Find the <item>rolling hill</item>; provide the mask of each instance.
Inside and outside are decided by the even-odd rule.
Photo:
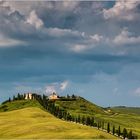
[[[106,114],[105,110],[101,107],[96,105],[93,103],[92,103],[81,97],[79,97],[75,100],[64,101],[58,100],[55,102],[56,105],[62,107],[62,108],[67,110],[69,112],[73,114],[79,114],[83,115],[86,114],[90,115],[101,114]]]
[[[111,107],[111,110],[115,112],[129,114],[135,114],[140,115],[140,107],[131,107],[121,106],[117,106],[115,107]]]
[[[140,139],[140,108],[126,107],[121,107],[103,108],[98,106],[88,101],[83,98],[80,97],[80,98],[74,101],[56,101],[56,105],[57,105],[67,110],[73,115],[79,115],[90,116],[94,115],[95,118],[100,119],[106,122],[105,126],[106,124],[107,126],[107,122],[110,122],[112,128],[114,124],[116,128],[121,127],[121,131],[123,131],[123,128],[127,128],[127,130],[132,130]]]
[[[39,138],[44,139],[42,138],[57,139],[55,138],[62,139],[76,139],[74,138],[90,139],[94,138],[96,139],[100,138],[107,139],[112,139],[117,138],[117,137],[102,131],[95,128],[92,128],[88,126],[84,126],[80,124],[76,124],[72,122],[67,122],[59,119],[55,117],[49,113],[41,109],[42,108],[38,103],[37,101],[28,100],[25,100],[21,101],[14,101],[10,103],[6,103],[6,104],[0,106],[0,138]],[[6,106],[5,110],[3,110],[3,106]]]
[[[104,122],[104,127],[107,128],[107,124],[109,121],[110,125],[110,129],[112,130],[114,125],[117,130],[120,125],[121,129],[121,133],[125,127],[128,131],[132,130],[134,134],[138,136],[139,139],[140,137],[140,117],[139,112],[140,114],[140,108],[124,107],[117,107],[103,108],[93,103],[92,103],[81,97],[79,97],[75,99],[61,100],[57,100],[54,102],[56,107],[57,106],[63,110],[65,110],[71,114],[73,116],[84,116],[88,117],[88,116],[92,117],[94,116],[96,122],[100,121],[100,120]],[[46,115],[49,114],[37,100],[15,100],[17,101],[7,102],[1,105],[0,106],[0,121],[3,125],[4,117],[2,120],[1,116],[8,114],[7,115],[7,119],[9,115],[8,113],[13,112],[12,116],[16,118],[18,122],[18,120],[16,117],[16,112],[17,110],[18,114],[23,114],[19,112],[25,109],[32,108],[31,111],[32,114],[36,109],[40,109],[41,113],[43,110],[43,114],[46,113]],[[98,131],[99,135],[92,135],[88,134],[84,137],[82,138],[99,138],[103,137],[105,138],[109,138],[110,134],[108,137],[107,133],[103,133],[106,135],[100,134],[101,131],[95,129],[94,130]],[[80,135],[80,130],[77,129],[77,133],[79,136],[72,135],[69,137],[74,138],[81,138]],[[93,129],[93,128],[86,126],[88,132],[86,133],[90,133],[89,132],[91,128],[93,132]],[[58,119],[51,115],[54,118],[62,122],[63,125],[64,121]],[[1,129],[1,124],[0,126],[0,132],[1,132],[6,129]],[[40,134],[36,134],[39,139]],[[48,122],[46,122],[45,121],[41,123],[44,124]],[[26,111],[28,112],[25,111],[25,115],[27,112],[27,114],[30,112]],[[79,125],[82,126],[79,124],[74,124],[75,126]],[[64,138],[66,137],[62,136],[59,138]],[[9,122],[13,121],[15,120],[9,120]],[[49,129],[45,131],[48,133]],[[26,114],[25,116],[24,120],[25,118],[26,120]],[[68,123],[72,124],[73,123],[67,122]],[[21,135],[22,139],[23,135]],[[50,137],[46,137],[44,138],[48,138]],[[14,138],[14,134],[13,137],[11,138]],[[19,117],[22,118],[22,116]],[[15,112],[15,117],[14,115]],[[11,126],[6,126],[9,127]],[[6,134],[5,137],[6,139]],[[33,137],[28,137],[31,138]]]

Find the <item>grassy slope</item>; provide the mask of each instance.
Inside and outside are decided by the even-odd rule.
[[[33,100],[20,100],[12,102],[8,103],[10,102],[0,105],[0,112],[4,112],[9,111],[20,109],[28,107],[38,107],[44,109],[42,107],[37,101]]]
[[[70,101],[56,101],[56,105],[57,105],[67,110],[69,110],[67,111],[73,114],[79,114],[83,115],[86,114],[90,115],[101,114],[106,114],[104,111],[104,109],[88,101],[83,98],[79,97],[81,98],[76,99],[78,100]]]
[[[55,103],[63,108],[67,109],[71,114],[76,115],[80,114],[82,115],[89,116],[93,115],[98,118],[105,120],[107,121],[105,122],[109,122],[115,125],[117,129],[119,125],[123,128],[132,129],[135,134],[140,138],[140,117],[139,113],[140,111],[140,107],[138,110],[138,108],[134,110],[134,109],[127,108],[125,111],[125,109],[115,108],[116,109],[112,108],[110,110],[112,111],[105,110],[89,102],[84,100],[85,99],[79,99],[76,101],[72,101],[66,102],[62,101],[58,101]],[[85,105],[85,108],[81,107],[81,105]]]
[[[117,137],[115,137],[109,134],[96,129],[91,127],[85,126],[79,124],[75,124],[70,122],[66,122],[56,118],[55,117],[39,108],[35,107],[29,107],[27,108],[22,109],[6,112],[0,112],[0,138],[53,138],[53,139],[57,138],[61,138],[65,139],[70,138],[96,138],[106,138],[113,139]]]

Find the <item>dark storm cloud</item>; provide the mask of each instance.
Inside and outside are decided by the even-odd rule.
[[[99,88],[100,90],[100,83],[108,92],[108,87],[119,86],[116,84],[119,77],[123,82],[121,88],[127,89],[127,83],[126,77],[129,77],[127,79],[133,79],[133,84],[128,83],[130,86],[138,86],[136,80],[138,81],[139,74],[140,52],[140,48],[139,7],[139,3],[128,4],[124,4],[126,8],[123,13],[115,6],[118,2],[84,2],[80,1],[72,2],[61,1],[31,2],[24,1],[20,2],[12,2],[9,1],[0,3],[0,82],[1,92],[6,92],[6,87],[13,92],[17,90],[14,86],[24,84],[34,86],[36,85],[43,86],[47,83],[70,81],[82,89],[84,83],[86,88],[87,84],[93,83],[96,85],[91,85],[94,89]],[[93,90],[87,88],[89,94]],[[119,11],[117,15],[114,11],[114,9]],[[135,70],[135,76],[131,73]],[[103,90],[98,93],[104,92]]]

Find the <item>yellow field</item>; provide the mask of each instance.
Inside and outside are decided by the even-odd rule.
[[[1,112],[0,115],[0,138],[40,138],[61,139],[70,139],[75,138],[88,139],[96,138],[113,139],[115,138],[116,139],[117,137],[97,129],[86,126],[81,125],[70,122],[63,121],[59,119],[56,118],[50,114],[44,111],[39,108],[35,107],[29,107],[27,108],[22,109],[6,112]]]

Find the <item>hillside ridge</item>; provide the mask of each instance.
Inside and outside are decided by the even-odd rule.
[[[33,106],[38,107],[50,113],[56,117],[63,120],[70,121],[77,123],[78,123],[89,126],[95,127],[98,129],[102,129],[108,132],[119,136],[135,138],[140,135],[140,130],[138,129],[134,129],[136,127],[140,128],[139,127],[139,116],[124,114],[121,112],[116,112],[118,111],[111,109],[113,108],[103,108],[92,103],[81,97],[77,96],[69,97],[70,98],[62,97],[58,99],[60,100],[49,100],[44,94],[43,96],[39,95],[35,95],[33,99],[29,99],[25,100],[22,96],[18,95],[17,97],[14,97],[14,100],[10,100],[3,103],[0,107],[0,111],[6,111],[4,112],[10,111],[15,109],[19,109]],[[136,124],[132,128],[132,124],[126,123],[126,121],[129,122],[132,118],[135,119]],[[135,130],[133,131],[136,133],[132,135],[131,129]],[[124,136],[124,129],[126,133],[127,130],[128,132]],[[131,136],[128,135],[130,132]],[[127,128],[128,130],[125,129]]]

